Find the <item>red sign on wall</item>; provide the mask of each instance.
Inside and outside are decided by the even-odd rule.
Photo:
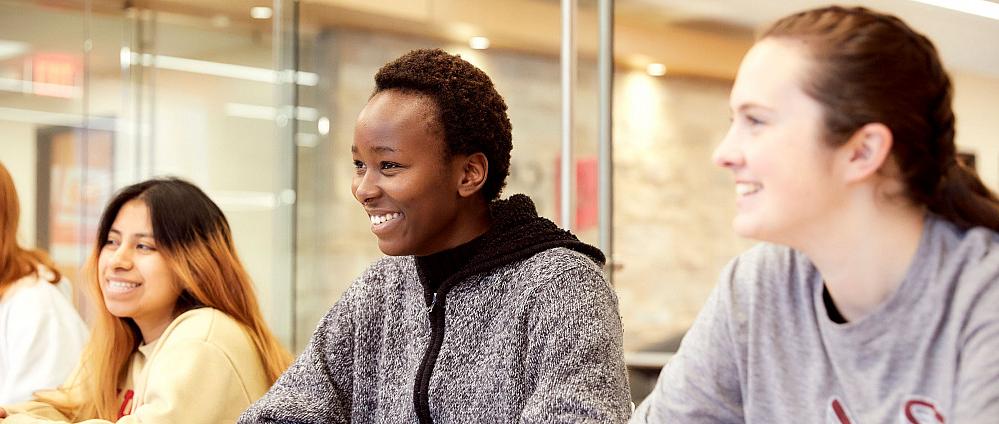
[[[576,205],[573,226],[573,231],[580,231],[595,227],[598,223],[598,160],[595,156],[577,159],[575,165],[575,181],[576,191],[575,195]],[[556,211],[561,210],[561,159],[556,157],[555,187]]]
[[[33,93],[39,95],[68,98],[73,96],[76,91],[77,82],[82,70],[82,64],[78,57],[69,54],[49,53],[37,53],[32,59],[32,71]]]

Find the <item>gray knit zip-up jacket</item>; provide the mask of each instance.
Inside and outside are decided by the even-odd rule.
[[[615,294],[600,270],[603,258],[599,251],[536,215],[533,203],[525,196],[519,195],[492,204],[493,226],[485,236],[483,253],[442,285],[433,296],[420,282],[414,257],[386,257],[372,265],[342,296],[320,323],[306,349],[266,395],[244,413],[239,423],[625,423],[631,411],[628,384],[623,360],[621,323]]]

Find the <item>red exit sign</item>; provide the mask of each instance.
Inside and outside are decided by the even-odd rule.
[[[33,90],[34,94],[58,97],[72,97],[76,90],[77,81],[82,71],[82,65],[80,59],[76,56],[67,54],[47,53],[37,53],[32,60],[32,74]]]

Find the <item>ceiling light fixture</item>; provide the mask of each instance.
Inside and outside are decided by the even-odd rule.
[[[647,74],[651,76],[657,77],[665,75],[667,71],[667,69],[665,65],[661,63],[652,63],[646,66],[646,70]]]
[[[474,36],[469,39],[469,45],[472,49],[481,50],[488,49],[490,46],[490,41],[487,37],[479,36]]]
[[[317,128],[319,133],[324,136],[329,134],[330,130],[330,120],[324,116],[319,118],[317,122]]]
[[[260,6],[256,7],[251,7],[250,14],[252,18],[261,20],[268,19],[272,18],[273,12],[270,7],[265,7]]]
[[[270,83],[292,82],[306,86],[317,86],[319,79],[319,74],[301,71],[296,72],[278,71],[271,69],[206,61],[162,55],[153,55],[146,53],[126,52],[131,56],[129,60],[130,65],[153,66],[155,56],[155,68],[164,69],[230,78]]]

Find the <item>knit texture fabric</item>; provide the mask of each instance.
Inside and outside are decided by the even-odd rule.
[[[491,204],[493,223],[472,260],[440,285],[436,302],[420,281],[414,257],[385,257],[368,268],[341,297],[319,324],[307,348],[265,396],[243,414],[240,423],[277,422],[312,423],[512,423],[624,423],[630,413],[630,398],[622,351],[622,332],[616,297],[599,268],[604,260],[598,249],[585,244],[538,215],[528,197],[519,195]],[[430,371],[426,396],[429,419],[419,420],[414,403],[414,389],[421,369]],[[432,308],[440,308],[442,339],[436,355],[427,355],[432,350]],[[424,363],[427,356],[432,357],[429,369]]]

